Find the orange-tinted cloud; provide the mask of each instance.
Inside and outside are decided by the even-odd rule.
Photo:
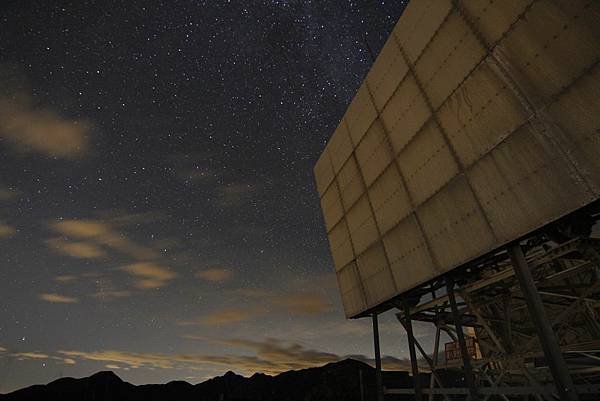
[[[16,200],[20,195],[20,192],[17,190],[9,188],[0,187],[0,201],[5,202]]]
[[[16,358],[20,360],[35,359],[49,359],[50,357],[51,356],[43,353],[35,352],[21,352],[19,353],[13,353],[12,355],[16,357]]]
[[[103,249],[93,243],[83,241],[77,242],[70,242],[60,238],[54,238],[46,240],[46,243],[51,249],[74,258],[80,258],[91,259],[105,257],[106,255]]]
[[[205,269],[196,273],[196,277],[214,283],[221,283],[227,281],[233,277],[233,272],[226,268],[216,267]]]
[[[240,339],[218,340],[219,344],[237,348],[242,348],[253,351],[254,355],[234,355],[230,354],[218,355],[136,353],[113,350],[89,351],[64,350],[57,352],[63,357],[96,361],[134,368],[156,368],[167,369],[184,368],[192,370],[207,370],[212,365],[220,365],[227,369],[231,369],[246,374],[261,372],[268,374],[277,374],[288,370],[309,368],[341,360],[347,357],[308,348],[300,344],[294,343],[288,343],[275,339],[266,339],[262,341]],[[386,356],[382,358],[386,369],[409,370],[410,364],[405,360]],[[373,364],[372,360],[362,355],[353,355],[352,358],[368,363]]]
[[[171,280],[178,276],[165,267],[157,264],[146,262],[139,262],[122,267],[121,270],[125,271],[136,278],[135,286],[138,288],[143,289],[157,288],[166,285]]]
[[[36,351],[31,352],[20,352],[10,354],[17,359],[21,361],[26,360],[56,360],[64,364],[72,365],[77,364],[75,360],[71,358],[66,358],[62,356],[56,356]]]
[[[0,238],[9,238],[15,235],[16,233],[16,228],[10,225],[0,222]]]
[[[45,301],[53,303],[74,303],[78,302],[77,298],[62,295],[53,293],[44,293],[39,295],[39,298]]]
[[[201,321],[205,324],[215,326],[226,325],[256,318],[264,315],[268,312],[263,308],[255,307],[257,308],[230,308],[218,310],[211,313]]]
[[[88,121],[64,118],[58,113],[50,109],[36,106],[27,96],[20,95],[10,98],[0,98],[0,136],[15,146],[19,151],[40,153],[52,157],[68,159],[76,159],[81,157],[90,150],[90,135],[91,125]]]
[[[70,239],[85,240],[87,244],[93,244],[110,248],[138,260],[148,260],[155,259],[159,256],[153,249],[140,245],[123,234],[114,229],[110,223],[100,220],[80,220],[70,219],[50,223],[50,228],[54,231],[70,238]]]
[[[283,312],[293,315],[316,315],[332,311],[332,304],[324,294],[316,292],[293,291],[283,294],[272,294],[265,290],[253,288],[241,288],[234,291],[244,298],[258,301],[269,304],[273,312]]]
[[[58,282],[59,283],[68,283],[72,282],[77,281],[77,277],[73,275],[61,275],[54,277],[54,281]]]
[[[105,301],[127,297],[133,294],[129,291],[123,290],[100,290],[91,295],[93,296],[92,297],[100,299]]]
[[[266,315],[268,311],[264,308],[260,307],[234,307],[221,309],[208,313],[207,315],[197,319],[185,320],[180,320],[176,323],[181,326],[196,325],[202,325],[217,326],[228,325],[257,318]]]
[[[136,353],[112,350],[105,350],[89,352],[83,351],[63,350],[57,352],[65,357],[77,360],[78,359],[107,362],[113,364],[117,363],[135,368],[146,367],[169,369],[174,368],[175,364],[178,360],[177,356],[172,356],[160,354],[146,353]]]
[[[286,308],[289,313],[296,315],[316,315],[329,312],[332,308],[332,306],[328,299],[323,295],[318,293],[297,293],[279,297],[278,303]]]

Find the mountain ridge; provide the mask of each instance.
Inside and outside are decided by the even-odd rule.
[[[52,400],[71,401],[92,399],[96,401],[151,401],[166,400],[225,401],[229,400],[242,401],[315,401],[361,400],[359,375],[363,375],[364,401],[375,400],[375,369],[363,362],[352,359],[346,359],[317,367],[283,372],[274,376],[258,373],[245,377],[231,371],[200,383],[194,384],[183,381],[172,381],[165,384],[149,384],[135,385],[122,380],[117,374],[111,371],[101,371],[84,378],[61,378],[46,384],[29,386],[0,396],[0,401],[27,401]],[[383,373],[384,385],[391,387],[412,387],[412,381],[407,372],[393,372],[387,371]]]

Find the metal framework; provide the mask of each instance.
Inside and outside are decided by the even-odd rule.
[[[512,245],[474,264],[446,275],[392,302],[400,311],[396,315],[407,334],[416,389],[384,389],[384,394],[415,394],[415,400],[538,400],[595,400],[600,393],[600,240],[591,238],[572,239],[559,244],[549,240],[547,235],[539,234],[526,241]],[[413,335],[412,321],[427,322],[435,327],[435,341],[432,352],[427,352]],[[446,360],[441,357],[440,346],[442,332],[457,342],[461,351],[459,360]],[[467,350],[466,337],[473,337],[481,353],[473,359]],[[429,386],[420,386],[419,368],[430,377]],[[458,376],[448,376],[448,372],[456,372]]]

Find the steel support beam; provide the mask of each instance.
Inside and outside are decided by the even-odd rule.
[[[461,317],[458,310],[454,290],[454,283],[452,279],[448,279],[447,286],[447,293],[452,312],[453,322],[455,326],[463,363],[463,367],[465,375],[465,379],[469,392],[469,399],[473,401],[478,399],[477,389],[475,383],[473,372],[464,334],[462,328]]]
[[[377,313],[373,313],[372,316],[373,327],[374,347],[376,370],[375,374],[376,378],[377,401],[383,401],[384,394],[383,390],[382,379],[382,372],[381,359],[379,338],[378,317]]]
[[[508,252],[525,301],[528,308],[531,320],[534,324],[547,362],[551,371],[556,387],[560,395],[561,400],[568,401],[579,401],[578,395],[559,346],[558,340],[548,319],[540,296],[535,285],[531,271],[526,260],[521,247],[518,243],[508,246]]]
[[[404,327],[407,333],[407,337],[408,341],[411,364],[413,379],[413,383],[415,391],[415,401],[422,401],[422,391],[417,357],[415,347],[415,340],[413,332],[411,313],[411,309],[410,305],[407,300],[403,300],[404,318]]]

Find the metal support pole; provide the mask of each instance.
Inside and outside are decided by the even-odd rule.
[[[434,351],[432,365],[431,369],[432,371],[429,388],[430,390],[429,397],[429,401],[434,401],[434,397],[433,390],[435,382],[434,378],[435,376],[438,360],[440,337],[441,331],[439,325],[439,321],[436,321],[436,331],[434,343]],[[437,311],[436,314],[437,316]]]
[[[534,282],[533,277],[522,250],[520,244],[514,244],[508,247],[508,253],[512,262],[514,270],[529,311],[530,317],[535,326],[545,357],[550,369],[557,389],[560,395],[561,400],[570,401],[579,401],[578,395],[559,346],[559,344],[552,327],[547,318],[540,295]]]
[[[381,363],[380,346],[379,341],[378,318],[377,313],[373,313],[372,316],[373,325],[374,345],[375,358],[376,370],[376,381],[377,401],[383,401],[382,371]]]
[[[360,397],[360,401],[365,401],[364,394],[363,374],[363,373],[362,369],[360,370],[359,371],[359,381]]]
[[[462,327],[460,316],[456,302],[454,290],[454,283],[452,279],[449,279],[447,283],[447,291],[453,319],[460,348],[466,383],[469,389],[470,400],[476,400],[478,399],[472,367]]]
[[[415,342],[412,325],[412,320],[410,310],[410,304],[405,300],[403,301],[404,317],[404,326],[407,333],[410,356],[415,394],[414,401],[422,401],[422,392],[418,364],[415,347]]]

